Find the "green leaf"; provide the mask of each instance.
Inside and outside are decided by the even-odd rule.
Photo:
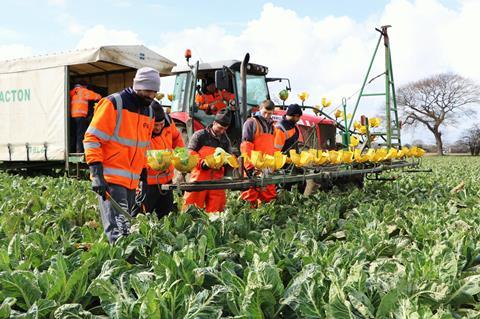
[[[83,310],[83,308],[81,304],[64,304],[56,309],[54,313],[54,318],[59,319],[63,319],[67,318],[72,319],[90,319],[95,317],[97,316],[94,316],[88,311]]]
[[[10,318],[11,311],[11,307],[16,303],[16,299],[11,297],[6,297],[8,298],[5,298],[0,306],[0,319],[6,319]]]
[[[9,297],[13,297],[17,299],[16,305],[21,309],[26,311],[40,298],[41,292],[38,286],[36,278],[34,274],[30,272],[21,270],[17,270],[10,273],[8,272],[0,272],[0,286],[2,293]]]
[[[480,275],[474,275],[465,278],[460,282],[461,286],[456,289],[448,298],[446,303],[454,305],[466,305],[468,304],[474,306],[478,303],[474,298],[474,296],[480,293]]]
[[[377,318],[382,318],[389,317],[389,316],[396,307],[398,303],[399,299],[399,292],[395,289],[389,292],[382,297],[379,305],[377,309],[376,314]]]
[[[183,319],[210,318],[220,318],[222,314],[222,306],[221,299],[225,294],[228,290],[223,286],[218,285],[213,287],[211,291],[207,290],[204,290],[190,297],[187,302],[186,307],[186,313]]]

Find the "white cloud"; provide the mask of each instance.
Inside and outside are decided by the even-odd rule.
[[[86,28],[86,27],[79,23],[75,17],[70,15],[70,14],[65,13],[61,13],[57,18],[60,23],[66,27],[66,31],[74,35],[81,35],[85,32]]]
[[[131,31],[127,30],[122,30],[108,29],[102,25],[97,25],[93,27],[86,30],[83,34],[83,36],[75,48],[85,48],[106,45],[128,45],[141,44],[142,42],[137,34]]]
[[[16,31],[8,28],[2,27],[0,27],[0,40],[9,40],[16,39],[20,37],[20,34]]]
[[[0,61],[5,60],[21,58],[34,55],[33,54],[33,50],[31,47],[23,45],[24,44],[10,44],[6,45],[0,45]]]

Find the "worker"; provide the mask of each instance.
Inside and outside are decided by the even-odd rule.
[[[227,109],[223,109],[215,115],[213,123],[206,128],[195,132],[188,145],[190,153],[199,155],[200,159],[199,164],[192,171],[190,177],[191,182],[214,180],[222,179],[226,168],[215,169],[209,168],[203,160],[206,156],[214,153],[217,147],[219,147],[231,154],[231,143],[226,133],[232,119],[231,111]],[[194,192],[185,192],[184,199],[184,208],[193,205],[203,209],[208,213],[218,213],[224,210],[226,202],[226,194],[225,190],[205,190]]]
[[[172,190],[161,190],[160,185],[171,183],[174,176],[174,168],[172,163],[165,171],[158,171],[148,167],[147,183],[142,183],[141,198],[144,194],[143,207],[145,212],[150,213],[155,212],[158,218],[160,218],[175,210],[173,192]],[[184,147],[184,143],[181,135],[175,124],[169,115],[165,113],[162,107],[158,102],[154,102],[153,107],[155,122],[153,130],[151,143],[148,148],[154,150],[173,150],[177,147]]]
[[[76,149],[76,153],[84,153],[83,143],[84,135],[88,125],[87,117],[88,115],[88,101],[97,101],[101,99],[101,95],[87,89],[85,81],[79,81],[70,92],[70,102],[71,106],[70,113],[71,117],[73,120],[72,127],[75,127],[75,134],[71,134],[74,138],[74,144]]]
[[[213,78],[205,78],[206,85],[204,94],[200,94],[196,96],[196,102],[199,109],[205,111],[205,113],[214,115],[221,110],[227,107],[227,104],[232,104],[235,100],[235,96],[231,93],[226,90],[218,90],[216,86]]]
[[[147,175],[145,154],[150,141],[154,125],[153,112],[151,104],[160,87],[160,77],[158,72],[152,68],[145,67],[138,70],[133,80],[133,87],[127,88],[100,100],[95,110],[92,121],[85,134],[84,144],[86,161],[89,166],[92,180],[92,188],[98,195],[100,214],[104,230],[110,242],[114,243],[119,237],[128,235],[130,226],[128,219],[134,204],[136,190],[139,184],[139,178],[146,182]]]
[[[286,113],[281,120],[275,125],[274,140],[274,144],[275,150],[281,151],[282,153],[287,154],[291,148],[297,150],[297,144],[299,137],[299,130],[296,124],[300,119],[303,113],[300,105],[296,104],[292,104],[287,107]]]
[[[280,151],[285,154],[288,154],[291,149],[298,151],[299,130],[297,124],[303,114],[301,106],[297,104],[292,104],[287,107],[286,114],[282,118],[282,120],[276,123],[274,134],[274,146],[276,151]],[[305,182],[294,182],[290,183],[286,183],[282,185],[277,185],[277,189],[281,188],[290,191],[293,185],[297,185],[297,190],[301,193],[303,193],[305,189]],[[294,167],[292,172],[300,174],[304,172],[300,168]]]
[[[272,118],[275,106],[271,100],[266,100],[260,103],[258,112],[256,112],[254,116],[247,119],[243,127],[242,134],[241,153],[250,156],[252,150],[264,152],[264,154],[273,155],[275,150],[274,145],[274,124]],[[276,192],[275,185],[268,185],[265,187],[253,187],[241,193],[241,199],[249,201],[252,207],[257,207],[263,202],[269,202],[276,198]],[[249,175],[254,174],[254,167],[252,163],[245,161],[245,167]]]

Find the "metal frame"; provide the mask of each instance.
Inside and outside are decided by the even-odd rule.
[[[377,134],[385,137],[385,146],[401,148],[400,125],[398,115],[392,64],[390,42],[387,30],[391,25],[386,25],[381,27],[381,29],[374,29],[380,33],[374,52],[357,98],[350,122],[345,126],[349,129],[344,132],[343,140],[345,145],[349,146],[349,133],[357,110],[362,97],[385,96],[386,110],[386,119],[385,123],[386,129],[385,133]],[[365,87],[370,74],[373,63],[377,54],[380,43],[383,37],[385,53],[385,71],[379,75],[372,78],[368,83],[385,74],[385,92],[369,93],[364,93]],[[345,124],[348,121],[346,111],[345,100],[343,100]]]
[[[359,175],[376,174],[389,170],[404,168],[414,168],[418,166],[418,162],[412,162],[401,161],[388,164],[383,164],[373,167],[356,169],[348,168],[341,170],[340,167],[328,167],[318,171],[305,169],[303,174],[291,175],[287,175],[288,172],[283,172],[283,174],[272,175],[267,177],[259,177],[232,179],[226,179],[206,181],[190,183],[172,184],[167,184],[161,185],[161,190],[197,191],[223,189],[238,190],[244,190],[253,187],[264,187],[273,184],[282,184],[296,182],[303,182],[307,180],[330,180],[343,177]]]

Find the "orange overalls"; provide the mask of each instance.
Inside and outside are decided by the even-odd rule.
[[[209,169],[205,170],[201,168],[201,160],[205,158],[206,156],[214,153],[217,147],[221,147],[228,152],[230,152],[231,145],[229,140],[226,135],[214,139],[209,131],[211,128],[209,128],[202,130],[196,132],[192,137],[189,144],[189,149],[192,154],[198,154],[200,158],[199,164],[192,171],[190,177],[190,182],[222,179],[224,175],[224,169],[223,167],[218,170]],[[191,205],[194,205],[205,210],[208,213],[217,212],[221,212],[224,210],[226,202],[226,194],[225,190],[203,190],[205,191],[189,192],[185,192],[184,199],[184,209]]]
[[[271,133],[264,132],[262,127],[259,122],[259,120],[254,117],[253,118],[249,118],[245,124],[246,126],[248,121],[255,121],[255,128],[253,142],[245,140],[241,143],[241,153],[250,155],[252,150],[258,151],[262,151],[264,154],[273,155],[275,151],[274,144],[274,135]],[[261,188],[251,188],[241,193],[241,198],[250,202],[252,207],[254,207],[260,202],[269,202],[276,198],[276,186],[272,184]],[[252,163],[245,161],[245,168],[249,170],[254,168]]]
[[[199,108],[199,109],[211,114],[215,114],[219,111],[227,106],[224,101],[229,102],[235,99],[235,95],[225,90],[221,91],[217,89],[213,94],[208,93],[206,94],[196,96],[196,102]]]

